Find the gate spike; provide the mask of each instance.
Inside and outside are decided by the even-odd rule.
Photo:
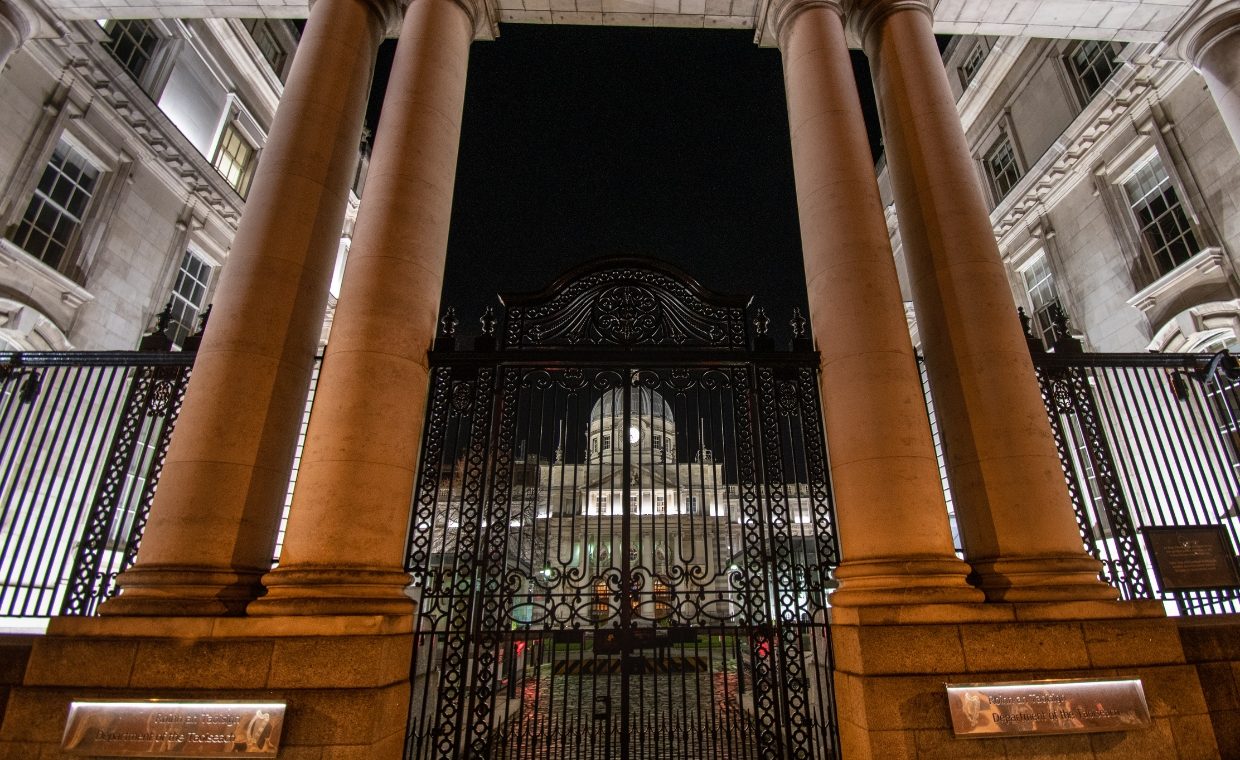
[[[805,337],[807,322],[799,307],[793,307],[792,316],[790,322],[793,338],[798,339]]]

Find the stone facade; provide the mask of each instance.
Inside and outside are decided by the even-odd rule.
[[[1237,257],[1240,253],[1240,199],[1235,178],[1240,171],[1240,156],[1214,101],[1193,67],[1148,44],[1090,43],[1062,40],[965,36],[954,38],[944,51],[944,63],[982,186],[987,190],[993,224],[1017,304],[1031,315],[1039,311],[1027,272],[1044,256],[1058,300],[1088,350],[1107,352],[1216,349],[1236,342]],[[1194,237],[1188,261],[1155,272],[1147,270],[1150,240],[1142,237],[1124,185],[1136,169],[1155,161],[1165,170]],[[1086,44],[1099,44],[1106,76],[1092,95],[1087,95],[1074,68],[1074,56],[1084,57]],[[1009,188],[998,188],[985,166],[987,155],[1006,139],[1011,146],[1016,169]],[[892,241],[898,258],[903,255],[898,232],[892,224]],[[879,183],[889,188],[884,171]]]
[[[8,59],[0,80],[0,210],[0,345],[9,349],[132,350],[171,298],[183,260],[190,251],[205,268],[199,274],[204,287],[195,293],[194,311],[199,314],[209,303],[246,202],[234,183],[244,180],[216,167],[229,139],[241,139],[253,162],[260,156],[296,44],[297,30],[289,21],[255,22],[235,19],[139,21],[149,48],[128,59],[133,72],[121,60],[133,47],[112,54],[114,32],[97,22],[63,22],[60,37],[30,39]],[[80,222],[57,262],[21,227],[40,181],[59,146],[70,146],[98,175]]]

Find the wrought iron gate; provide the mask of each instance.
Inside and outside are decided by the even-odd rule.
[[[837,556],[817,392],[817,356],[799,336],[791,351],[772,351],[761,312],[750,314],[747,299],[712,295],[678,271],[643,260],[609,260],[572,272],[542,293],[509,298],[498,346],[492,318],[471,350],[458,352],[451,316],[433,354],[429,407],[407,557],[419,598],[407,758],[712,758],[825,758],[837,756],[825,597]]]

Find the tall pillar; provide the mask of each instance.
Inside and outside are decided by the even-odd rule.
[[[31,31],[30,24],[22,10],[18,8],[9,0],[0,0],[0,72],[2,72],[11,56],[23,43],[29,36]]]
[[[476,23],[465,4],[449,0],[413,0],[405,15],[331,333],[321,373],[278,568],[263,579],[269,593],[248,608],[251,615],[411,613],[412,604],[404,592],[410,578],[403,570],[404,543],[428,388],[427,352],[433,337],[442,286],[470,44]]]
[[[368,92],[378,48],[394,5],[386,0],[318,0],[313,5],[215,299],[212,321],[201,346],[135,565],[118,578],[122,594],[101,607],[105,614],[158,615],[215,615],[240,613],[261,589],[259,579],[270,569],[277,531],[359,145]]]
[[[831,603],[840,606],[927,602],[981,602],[982,594],[965,582],[969,567],[956,557],[923,396],[907,325],[839,6],[822,0],[789,0],[776,7],[774,25],[783,57],[799,215],[810,311],[821,354],[821,389],[843,561],[836,572],[841,584]]]
[[[1204,78],[1230,134],[1238,149],[1240,149],[1240,8],[1232,8],[1196,28],[1186,41],[1187,57]]]
[[[915,306],[966,557],[988,599],[1000,601],[1055,601],[1113,599],[1117,593],[1098,579],[1099,564],[1084,551],[1054,441],[976,173],[932,30],[930,9],[924,0],[859,0],[849,15],[871,62]]]

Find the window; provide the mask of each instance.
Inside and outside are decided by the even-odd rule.
[[[230,122],[225,127],[220,137],[212,163],[219,172],[234,188],[243,199],[248,193],[256,162],[257,152],[252,144],[248,142],[234,122]]]
[[[1020,179],[1021,173],[1012,144],[1006,133],[1000,133],[999,137],[986,154],[983,160],[984,167],[992,188],[996,202],[1002,199]]]
[[[653,596],[653,617],[657,620],[661,620],[670,616],[673,612],[674,596],[666,583],[659,579],[655,579],[652,584]]]
[[[197,319],[205,303],[207,288],[211,272],[210,266],[191,251],[187,251],[179,269],[170,299],[171,318],[170,323],[169,336],[175,345],[181,346],[187,337],[195,331]]]
[[[1153,270],[1153,279],[1167,273],[1200,251],[1201,247],[1190,225],[1188,216],[1162,163],[1156,155],[1122,184],[1125,195],[1138,227],[1145,253]]]
[[[1076,44],[1068,54],[1066,60],[1074,85],[1084,102],[1089,102],[1119,66],[1117,55],[1120,48],[1113,43],[1089,40]]]
[[[655,495],[655,510],[656,514],[666,514],[666,496],[662,494]]]
[[[1033,312],[1034,327],[1044,346],[1050,348],[1055,340],[1053,320],[1053,311],[1060,306],[1054,283],[1054,279],[1045,254],[1039,252],[1021,271],[1022,280],[1029,297]]]
[[[591,607],[591,618],[595,623],[604,621],[608,618],[610,611],[608,602],[609,592],[605,581],[596,581],[594,585],[594,601]]]
[[[109,38],[103,45],[129,74],[136,80],[140,80],[147,69],[154,55],[159,42],[159,36],[150,21],[137,19],[111,20],[104,23],[103,27]]]
[[[611,434],[602,434],[602,450],[607,451],[611,449]]]
[[[63,270],[67,262],[67,254],[79,233],[83,219],[97,185],[100,173],[87,158],[62,139],[58,144],[36,188],[29,205],[10,239],[19,246],[51,267]]]
[[[282,44],[271,21],[264,19],[247,19],[243,23],[261,53],[272,69],[278,76],[282,76],[288,56],[288,52]]]
[[[987,57],[989,52],[987,46],[981,42],[977,42],[969,52],[960,66],[959,70],[962,86],[967,88],[978,72],[981,68]]]

